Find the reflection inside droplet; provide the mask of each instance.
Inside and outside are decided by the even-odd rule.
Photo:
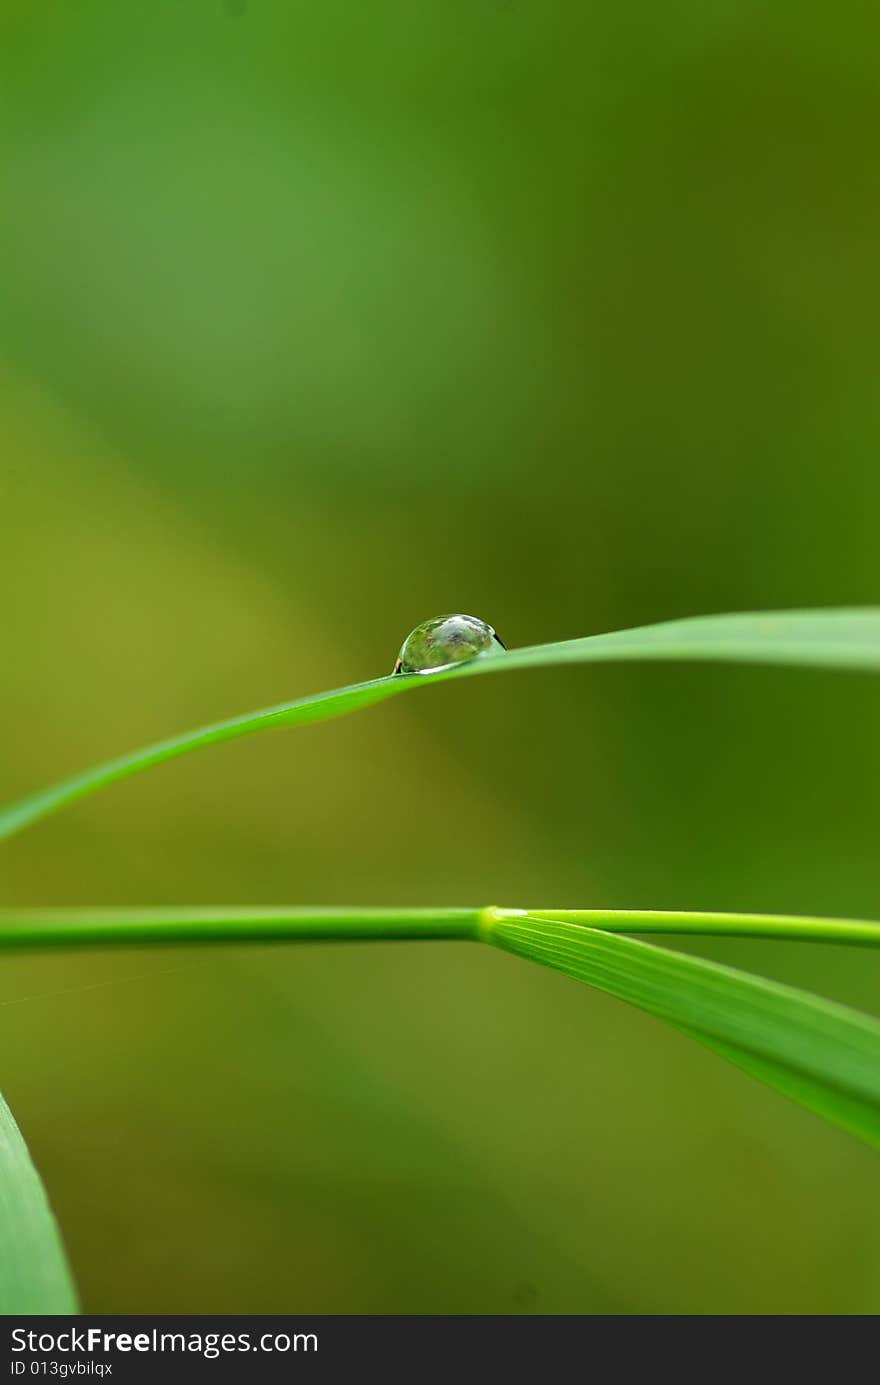
[[[506,648],[491,626],[476,617],[462,614],[453,614],[432,619],[416,627],[407,637],[402,646],[393,673],[428,673],[481,656],[503,653]]]

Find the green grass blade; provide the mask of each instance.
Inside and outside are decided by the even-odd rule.
[[[225,906],[0,908],[0,948],[233,942],[475,939],[484,935],[487,919],[531,917],[535,920],[579,924],[596,931],[745,937],[872,945],[880,945],[880,922],[776,915],[626,910],[506,910],[494,908]]]
[[[38,948],[56,946],[93,946],[195,943],[471,939],[477,938],[485,910],[461,908],[342,908],[240,907],[204,907],[186,908],[0,909],[0,948]]]
[[[119,757],[31,795],[0,810],[0,838],[8,836],[68,804],[128,776],[181,755],[220,742],[274,727],[302,725],[343,715],[401,693],[448,680],[519,669],[597,662],[642,661],[721,661],[880,671],[880,609],[868,608],[705,616],[509,651],[503,657],[481,658],[426,675],[390,676],[312,696],[206,726]]]
[[[840,608],[834,609],[730,614],[694,617],[509,652],[519,667],[602,661],[715,661],[880,671],[880,608]]]
[[[880,922],[873,921],[759,914],[629,910],[560,910],[528,909],[530,916],[554,921],[576,923],[603,931],[648,934],[743,937],[871,945],[880,944]]]
[[[873,1144],[880,1146],[880,1023],[840,1005],[781,984],[623,936],[573,923],[496,910],[484,924],[483,937],[498,948],[553,968],[630,1003],[687,1032],[766,1083]]]
[[[115,782],[179,756],[214,744],[276,727],[307,724],[340,716],[394,695],[425,681],[419,677],[389,678],[331,691],[208,725],[129,753],[45,788],[0,810],[0,839],[9,836],[57,810]]]
[[[239,906],[186,908],[0,909],[0,949],[188,943],[387,940],[482,940],[580,979],[658,1016],[779,1091],[866,1140],[880,1146],[880,1024],[832,1002],[725,967],[658,948],[621,935],[620,930],[706,933],[874,944],[880,943],[880,924],[864,921],[813,919],[766,915],[647,913],[643,911],[527,911],[490,908],[300,908]]]
[[[41,1182],[20,1132],[4,1100],[0,1096],[0,1315],[51,1314],[73,1314],[79,1312],[76,1294],[56,1223]]]
[[[851,1134],[880,1149],[880,1108],[836,1089],[765,1059],[759,1059],[732,1045],[727,1045],[682,1027],[681,1031],[702,1044],[706,1048],[737,1066],[749,1075]]]

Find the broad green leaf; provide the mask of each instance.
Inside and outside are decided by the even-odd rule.
[[[79,1311],[75,1291],[57,1226],[40,1179],[31,1161],[26,1145],[6,1103],[0,1098],[0,1315],[51,1314],[74,1314]]]
[[[483,921],[484,940],[508,952],[541,963],[628,1002],[686,1032],[764,1082],[880,1148],[880,1022],[811,994],[721,965],[663,949],[632,938],[568,922],[498,910]]]
[[[181,755],[216,743],[275,727],[299,725],[334,718],[402,693],[449,680],[522,669],[597,662],[644,661],[714,661],[880,671],[880,608],[868,608],[704,616],[509,651],[502,657],[482,657],[424,675],[391,676],[318,694],[203,727],[116,758],[0,809],[0,838],[8,836],[75,800],[133,774]]]

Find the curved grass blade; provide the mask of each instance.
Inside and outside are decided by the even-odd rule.
[[[406,691],[453,679],[519,669],[597,662],[644,661],[715,661],[880,671],[880,608],[868,608],[704,616],[509,651],[503,657],[481,658],[424,675],[390,676],[322,693],[199,728],[114,759],[33,794],[0,810],[0,838],[6,837],[70,803],[126,777],[181,755],[213,744],[274,727],[300,725],[340,716]]]
[[[765,1059],[759,1059],[732,1045],[727,1045],[682,1027],[681,1032],[696,1040],[711,1051],[731,1062],[749,1075],[854,1136],[880,1149],[880,1110],[819,1082]]]
[[[880,1148],[880,1023],[843,1006],[775,982],[617,934],[574,923],[498,910],[488,918],[483,930],[485,940],[506,951],[543,964],[630,1003],[684,1031],[771,1086]]]
[[[76,1314],[79,1310],[76,1294],[56,1223],[40,1180],[19,1130],[4,1100],[0,1096],[0,1315],[51,1314]]]
[[[416,676],[404,678],[386,678],[327,692],[205,726],[134,751],[47,787],[0,810],[0,839],[7,837],[65,806],[115,782],[179,756],[220,742],[285,725],[301,725],[334,718],[394,695],[423,680]]]
[[[712,661],[880,671],[880,607],[739,613],[692,617],[509,652],[518,666],[603,661]]]

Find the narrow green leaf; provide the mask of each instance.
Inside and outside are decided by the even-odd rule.
[[[0,1315],[51,1314],[73,1314],[79,1312],[76,1294],[56,1223],[41,1182],[20,1132],[4,1100],[0,1096]]]
[[[766,1059],[760,1059],[739,1049],[681,1027],[681,1032],[696,1040],[711,1051],[733,1063],[749,1075],[854,1136],[880,1149],[880,1108],[848,1095],[820,1081],[816,1081]]]
[[[604,661],[712,661],[839,668],[880,671],[880,608],[841,608],[837,609],[743,613],[693,617],[510,652],[518,666]]]
[[[483,938],[504,950],[551,967],[628,1002],[685,1031],[764,1082],[880,1148],[880,1022],[822,998],[718,964],[662,949],[635,939],[573,923],[497,909],[484,918]]]
[[[19,800],[0,811],[0,838],[9,836],[61,807],[128,776],[199,748],[274,727],[301,725],[343,715],[398,694],[453,679],[520,669],[595,662],[632,661],[718,661],[880,671],[880,608],[867,608],[705,616],[509,651],[502,657],[482,657],[425,675],[390,676],[315,695],[203,727],[119,757]]]
[[[869,944],[880,944],[880,924],[867,921],[815,919],[766,915],[650,913],[643,911],[531,911],[491,908],[298,908],[241,906],[188,908],[0,909],[0,949],[51,947],[243,942],[393,940],[482,940],[590,983],[663,1019],[760,1080],[880,1148],[880,1023],[831,1002],[726,967],[657,948],[621,935],[620,930],[721,934]]]
[[[237,907],[147,908],[0,909],[0,948],[38,948],[50,946],[92,946],[234,942],[476,939],[484,910],[462,908],[430,909]]]
[[[0,948],[228,942],[475,939],[485,933],[485,920],[505,916],[578,924],[604,932],[648,933],[767,938],[870,945],[880,945],[880,922],[776,915],[626,910],[507,910],[490,908],[241,906],[151,907],[0,908]]]
[[[872,945],[880,944],[880,922],[872,921],[778,915],[702,912],[623,910],[549,910],[532,908],[527,911],[531,916],[555,921],[577,923],[604,931],[643,934],[667,934],[742,937]]]

